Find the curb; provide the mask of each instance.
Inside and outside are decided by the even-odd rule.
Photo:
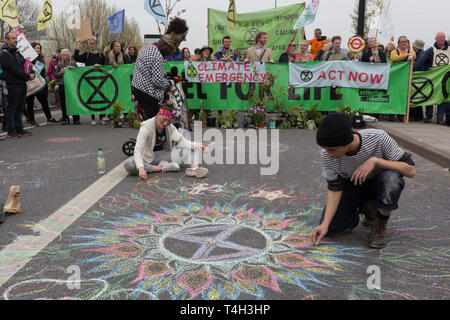
[[[434,148],[428,145],[425,145],[407,138],[403,135],[394,130],[386,129],[382,129],[387,132],[400,144],[406,148],[430,161],[434,162],[445,169],[450,168],[450,157],[447,155],[442,153],[442,151]],[[381,129],[377,127],[370,124],[366,124],[368,128],[377,129]]]

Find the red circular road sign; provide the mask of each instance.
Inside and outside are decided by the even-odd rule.
[[[351,38],[348,43],[348,46],[351,52],[356,53],[358,53],[364,50],[365,46],[365,42],[363,38],[356,36],[355,36]]]

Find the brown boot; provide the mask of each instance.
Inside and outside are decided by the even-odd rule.
[[[9,195],[6,203],[3,208],[3,212],[6,213],[11,213],[15,214],[23,212],[19,201],[20,193],[20,187],[18,186],[12,186],[10,189]]]
[[[389,217],[386,217],[388,219],[382,219],[385,217],[379,217],[382,215],[381,214],[377,212],[377,214],[373,224],[371,228],[371,232],[368,237],[368,245],[370,248],[377,249],[382,249],[387,246],[387,242],[385,238],[385,234],[387,226],[387,222],[389,219]]]
[[[369,228],[371,228],[376,218],[377,214],[376,202],[373,200],[368,200],[363,203],[362,212],[364,216],[364,218],[362,222],[361,221],[362,226]]]

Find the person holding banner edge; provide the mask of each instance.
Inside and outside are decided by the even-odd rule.
[[[138,56],[132,81],[132,93],[142,107],[144,120],[151,119],[157,115],[161,104],[164,100],[166,90],[170,87],[170,82],[165,77],[166,73],[164,70],[164,57],[173,54],[182,42],[186,40],[187,33],[189,29],[185,20],[177,17],[171,20],[166,33],[161,39],[154,44],[148,45],[141,50]]]
[[[74,53],[74,58],[76,62],[80,62],[85,64],[85,66],[90,66],[99,67],[105,65],[105,61],[106,59],[103,53],[99,52],[97,48],[97,43],[95,39],[90,39],[88,42],[89,51],[84,53],[80,55],[80,41],[77,41],[77,47]],[[100,114],[99,118],[101,125],[106,125],[105,115]],[[91,125],[96,125],[95,115],[91,115]]]
[[[446,34],[443,32],[438,32],[435,38],[435,42],[434,46],[425,51],[417,62],[417,70],[421,71],[425,71],[447,65],[449,65],[450,59],[450,47],[448,42],[446,39]],[[450,125],[450,103],[444,103],[438,106],[437,115],[437,123],[443,125],[445,124]],[[433,116],[433,106],[426,106],[426,119],[423,121],[426,123],[430,123]],[[444,116],[446,117],[446,121],[444,121]]]
[[[319,226],[313,229],[309,239],[317,246],[325,236],[331,237],[349,232],[357,226],[360,220],[359,214],[361,210],[365,217],[363,226],[370,227],[371,231],[368,237],[368,247],[375,249],[383,249],[387,244],[385,234],[389,218],[392,212],[398,208],[398,202],[405,185],[404,177],[412,178],[416,175],[415,164],[410,155],[401,149],[398,145],[385,131],[372,129],[356,132],[352,131],[352,121],[350,117],[341,113],[332,113],[321,124],[317,132],[317,143],[322,149],[321,155],[323,176],[328,184],[328,192],[327,201]]]

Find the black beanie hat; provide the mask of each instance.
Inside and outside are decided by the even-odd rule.
[[[354,137],[352,127],[352,121],[350,117],[342,113],[334,113],[327,116],[323,121],[319,127],[317,134],[317,144],[322,147],[336,147],[345,146],[350,144],[354,141]]]

